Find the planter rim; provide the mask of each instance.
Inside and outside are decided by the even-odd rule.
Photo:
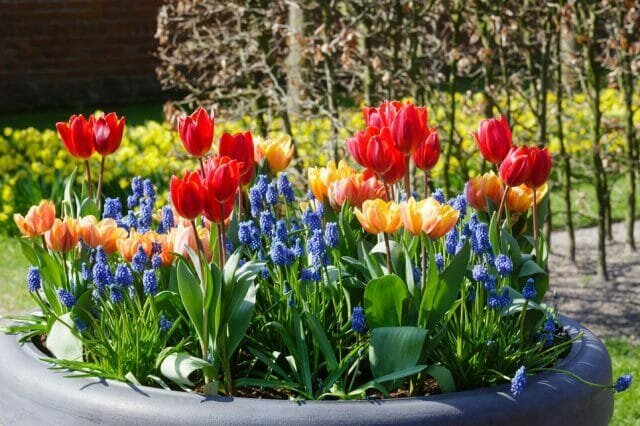
[[[371,399],[351,401],[298,401],[233,397],[214,397],[129,384],[117,381],[94,378],[67,378],[68,372],[50,370],[49,365],[39,359],[44,355],[30,342],[18,346],[16,336],[0,335],[0,421],[24,423],[25,419],[41,424],[77,424],[91,422],[114,424],[152,424],[218,422],[225,424],[414,424],[427,420],[434,424],[560,424],[607,424],[613,411],[613,392],[609,389],[589,387],[561,373],[545,372],[528,377],[524,393],[516,399],[511,395],[508,384],[438,395],[392,399]],[[572,344],[570,352],[555,365],[594,383],[611,383],[611,368],[609,356],[602,342],[587,329],[571,319],[561,316],[560,321],[572,338],[582,331],[584,336]]]

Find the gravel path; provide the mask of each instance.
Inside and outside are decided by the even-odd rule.
[[[613,227],[613,240],[607,242],[607,250],[609,281],[600,280],[596,275],[597,257],[597,228],[588,228],[576,230],[576,265],[568,259],[568,235],[564,232],[554,232],[551,238],[552,250],[549,263],[551,274],[550,291],[557,291],[557,303],[560,313],[578,320],[602,338],[611,337],[626,337],[636,342],[640,342],[640,250],[633,253],[626,249],[624,243],[624,233],[625,227],[623,223],[616,223]],[[637,245],[640,245],[640,222],[636,222],[635,232]]]

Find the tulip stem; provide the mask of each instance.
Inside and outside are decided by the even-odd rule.
[[[41,237],[42,239],[43,249],[44,247],[45,252],[48,252],[48,247],[46,241],[46,239],[44,233]]]
[[[199,162],[201,170],[202,177],[205,178],[205,169],[204,162],[202,158],[203,157],[198,157]]]
[[[205,255],[203,244],[199,236],[196,225],[195,220],[191,220],[191,223],[198,248],[200,253],[199,256],[201,264],[202,274],[201,283],[203,298],[207,293],[205,273],[206,275],[206,253]],[[203,304],[202,315],[203,324],[202,327],[202,335],[201,342],[202,359],[208,362],[208,332],[207,328],[208,322],[208,310],[206,304]],[[206,369],[204,369],[204,381],[206,385],[212,380]]]
[[[244,191],[242,187],[242,185],[241,184],[239,189],[238,206],[238,211],[237,216],[238,214],[238,220],[241,221],[242,219],[242,215],[244,208]]]
[[[195,220],[191,220],[191,224],[193,229],[198,249],[202,255],[202,256],[206,258],[206,257],[203,244],[199,236],[196,225]]]
[[[424,173],[425,195],[425,198],[428,198],[430,193],[429,182],[429,173],[430,172],[426,171]]]
[[[99,210],[101,206],[101,195],[102,191],[103,179],[105,163],[105,156],[102,156],[100,166],[100,171],[98,179],[97,194],[96,199],[98,206]]]
[[[536,261],[539,261],[539,246],[538,241],[539,235],[538,229],[537,206],[537,190],[533,187],[533,234],[534,242],[535,248],[534,246],[536,257]]]
[[[506,186],[505,187],[498,211],[497,216],[497,227],[498,237],[500,234],[501,224],[501,220],[502,212],[503,212],[506,201],[510,187]]]
[[[220,269],[223,269],[226,262],[225,247],[225,239],[224,224],[222,224],[224,223],[218,224],[218,230],[219,252],[219,263]]]
[[[392,273],[391,259],[390,246],[388,236],[387,234],[383,232],[384,242],[385,242],[386,254],[386,258],[388,273]]]
[[[85,162],[86,171],[88,188],[88,194],[90,198],[93,198],[93,191],[92,187],[91,176],[89,160],[87,159]]]
[[[404,179],[404,183],[406,195],[407,200],[411,197],[410,176],[410,158],[411,158],[408,154],[406,157],[406,163]]]

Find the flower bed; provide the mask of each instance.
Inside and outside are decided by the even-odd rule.
[[[511,131],[504,118],[483,120],[473,135],[482,155],[496,169],[469,181],[463,193],[446,199],[442,191],[429,188],[429,172],[438,162],[440,147],[437,130],[428,127],[425,107],[386,101],[378,107],[364,109],[365,128],[347,141],[347,148],[362,171],[343,161],[308,170],[308,193],[301,197],[303,183],[289,181],[286,170],[294,154],[288,137],[255,143],[250,132],[222,135],[212,156],[215,122],[202,108],[179,121],[180,140],[200,167],[170,179],[170,203],[157,210],[157,192],[151,181],[134,177],[124,212],[122,199],[103,197],[103,175],[121,142],[125,119],[112,114],[93,117],[73,116],[68,123],[57,123],[59,135],[70,154],[84,163],[85,185],[76,193],[73,174],[66,180],[63,200],[42,201],[24,216],[16,215],[24,253],[32,264],[27,287],[41,313],[21,318],[9,331],[23,333],[23,339],[36,338],[51,355],[45,359],[75,375],[98,377],[210,395],[246,395],[292,399],[362,399],[367,397],[422,396],[435,392],[442,393],[508,384],[514,398],[526,392],[527,376],[548,371],[583,335],[569,335],[559,326],[556,308],[542,303],[548,288],[547,247],[539,229],[547,212],[546,182],[552,167],[547,149],[513,145]],[[424,172],[424,194],[412,190],[408,170],[413,165]],[[630,385],[631,376],[623,376],[616,384],[590,383],[621,391]],[[102,156],[100,171],[92,174],[89,159],[96,152]]]

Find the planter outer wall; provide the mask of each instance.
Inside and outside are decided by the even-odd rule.
[[[67,379],[64,372],[49,370],[47,364],[39,360],[42,355],[33,344],[16,345],[16,336],[0,335],[0,424],[38,425],[123,424],[152,425],[177,424],[344,425],[422,424],[437,425],[607,425],[613,412],[613,394],[611,390],[591,387],[561,374],[548,372],[529,377],[523,394],[516,399],[511,396],[508,384],[494,387],[427,397],[391,400],[335,401],[311,401],[301,402],[239,398],[211,397],[135,386],[113,381],[88,378]],[[556,367],[568,370],[589,381],[600,383],[611,383],[611,367],[609,355],[601,341],[577,322],[560,318],[572,336],[583,330],[584,337],[575,343],[567,357],[560,361]]]

